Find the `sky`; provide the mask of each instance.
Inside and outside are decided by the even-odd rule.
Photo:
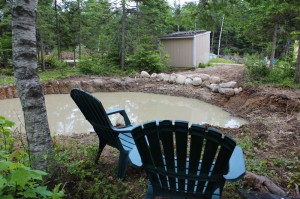
[[[199,2],[199,0],[180,0],[176,0],[178,4],[179,1],[180,1],[180,5],[184,5],[185,3],[192,2]],[[170,5],[173,5],[174,4],[174,0],[167,0]]]

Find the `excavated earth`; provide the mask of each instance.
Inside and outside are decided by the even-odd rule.
[[[93,77],[81,76],[60,80],[53,81],[43,84],[44,88],[45,94],[58,93],[69,93],[70,89],[76,87],[80,87],[91,92],[96,92],[107,91],[112,92],[121,91],[154,93],[185,97],[198,99],[218,106],[231,113],[232,115],[241,117],[249,121],[249,124],[244,125],[236,129],[229,129],[217,127],[237,140],[250,140],[251,145],[245,144],[243,149],[246,157],[253,158],[247,162],[262,161],[267,168],[250,168],[251,171],[259,175],[265,175],[282,188],[291,197],[297,197],[299,192],[300,170],[300,89],[287,89],[263,86],[254,87],[244,85],[244,66],[237,64],[224,64],[211,67],[198,69],[189,71],[180,71],[175,73],[186,74],[191,74],[204,73],[210,75],[218,76],[224,81],[234,81],[244,89],[241,93],[231,97],[226,96],[222,94],[211,92],[207,87],[198,87],[191,85],[180,85],[157,81],[149,78],[133,77]],[[7,87],[0,89],[0,99],[15,97],[17,96],[16,91]],[[264,173],[267,169],[269,173]]]

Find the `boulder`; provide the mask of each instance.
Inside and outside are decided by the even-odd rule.
[[[235,94],[239,94],[240,93],[238,88],[234,88],[234,92]]]
[[[186,77],[183,75],[178,74],[176,77],[176,83],[179,84],[184,84],[185,82]]]
[[[189,77],[185,79],[184,83],[185,85],[189,85],[192,84],[193,81],[192,78]]]
[[[164,79],[164,75],[166,74],[163,73],[159,73],[161,74],[158,74],[156,78],[157,78],[157,81],[163,81]]]
[[[220,92],[218,93],[225,94],[227,96],[234,96],[235,94],[235,92],[233,88],[227,88],[219,87],[218,91]]]
[[[237,83],[234,81],[229,81],[231,82],[222,83],[221,82],[220,87],[227,88],[234,88],[235,87]]]
[[[211,84],[219,84],[221,80],[219,77],[215,76],[211,76],[209,81],[210,81]]]
[[[205,81],[210,79],[210,76],[206,74],[201,74],[197,75],[199,77],[203,80],[201,81]]]
[[[165,82],[169,82],[170,78],[170,75],[169,74],[165,74],[163,78],[164,83]]]
[[[150,77],[150,78],[154,78],[153,79],[157,77],[157,73],[152,73]]]
[[[148,72],[144,71],[141,72],[141,77],[146,78],[150,78],[150,76]]]
[[[196,86],[200,86],[202,83],[202,79],[199,77],[194,77],[193,80],[192,85]]]
[[[212,92],[218,93],[219,91],[219,85],[217,84],[210,84],[209,83],[208,88],[210,88]]]
[[[171,74],[169,79],[169,83],[175,83],[176,81],[176,75],[175,74]]]

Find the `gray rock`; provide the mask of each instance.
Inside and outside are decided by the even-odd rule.
[[[234,88],[234,91],[235,95],[239,94],[240,92],[238,88]]]
[[[184,84],[188,85],[192,84],[193,80],[189,77],[185,79]]]
[[[227,96],[234,96],[235,94],[235,93],[233,88],[227,88],[219,87],[218,91],[220,92],[218,93],[225,94]]]
[[[157,78],[157,81],[163,81],[164,77],[165,74],[163,73],[159,73],[161,74],[158,74],[156,78]]]
[[[179,84],[184,84],[185,82],[186,77],[183,75],[178,74],[176,77],[176,83]]]
[[[234,88],[235,87],[237,83],[234,81],[229,81],[231,82],[222,83],[221,82],[220,87],[227,88]]]
[[[213,84],[219,84],[221,80],[220,79],[219,77],[215,76],[211,76],[210,79],[210,83]]]
[[[199,77],[194,77],[193,80],[192,85],[196,86],[200,86],[202,83],[202,79]]]
[[[170,75],[169,74],[165,74],[163,78],[163,81],[168,82],[169,82],[170,78]]]
[[[150,77],[150,78],[154,78],[153,79],[157,77],[157,73],[152,73]]]
[[[209,80],[210,78],[210,76],[206,74],[199,74],[198,77],[200,77],[202,80],[203,81]]]
[[[170,75],[169,82],[170,83],[175,83],[176,81],[176,76],[177,75],[174,74]]]
[[[217,84],[210,84],[209,83],[208,88],[210,88],[212,92],[218,93],[219,91],[219,85]]]
[[[150,76],[148,72],[144,71],[141,72],[141,77],[146,78],[150,78]]]

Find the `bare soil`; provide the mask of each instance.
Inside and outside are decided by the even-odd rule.
[[[244,66],[239,64],[223,64],[215,66],[188,71],[181,71],[176,73],[187,74],[192,74],[203,73],[211,75],[218,76],[225,81],[236,81],[239,86],[243,87],[243,92],[232,97],[227,97],[218,93],[211,93],[210,89],[184,85],[178,85],[159,82],[149,79],[136,80],[137,87],[128,88],[129,91],[135,91],[164,94],[199,99],[221,107],[236,116],[239,116],[249,121],[249,124],[244,125],[236,129],[229,129],[216,127],[236,139],[242,145],[246,160],[248,171],[265,176],[281,187],[291,197],[299,197],[300,169],[300,89],[288,89],[263,86],[245,86],[244,81]],[[117,84],[109,84],[113,87],[110,91],[118,91],[123,89]],[[120,81],[128,81],[128,78],[121,78]],[[104,151],[104,156],[108,156],[109,151]],[[245,185],[249,182],[242,181]]]

